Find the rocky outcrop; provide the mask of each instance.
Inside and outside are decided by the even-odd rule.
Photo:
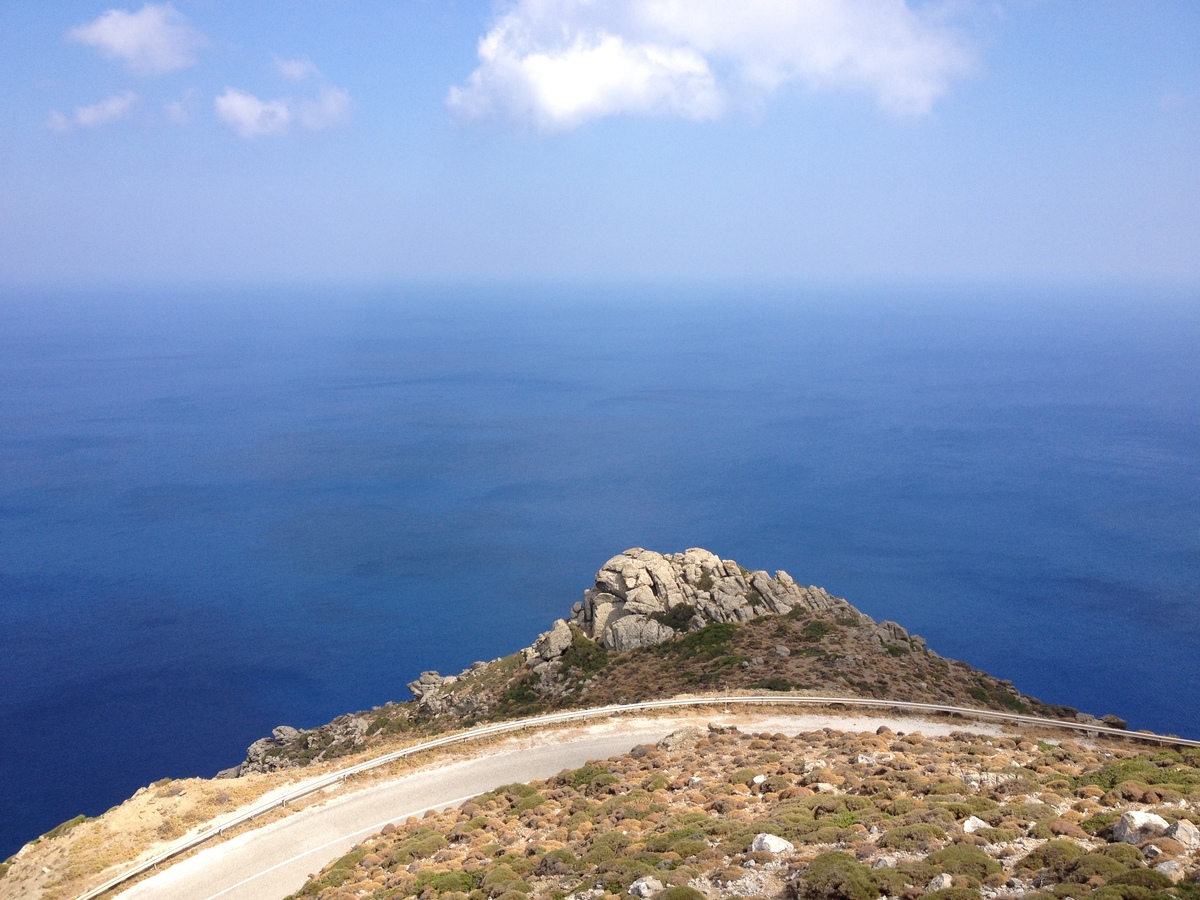
[[[663,643],[682,631],[693,630],[713,622],[741,623],[769,614],[785,615],[798,608],[861,617],[845,600],[833,597],[819,587],[801,587],[784,571],[776,571],[774,578],[764,571],[749,571],[706,550],[694,548],[681,553],[666,555],[635,547],[607,561],[597,574],[593,586],[573,608],[571,620],[588,637],[610,650],[623,651]]]
[[[368,726],[368,720],[362,715],[344,715],[319,728],[304,731],[288,726],[275,727],[271,736],[257,740],[249,746],[245,760],[237,766],[218,772],[215,778],[233,778],[252,773],[264,773],[303,766],[323,760],[336,758],[359,747]]]
[[[406,685],[416,699],[419,713],[429,716],[450,715],[464,719],[475,717],[488,711],[492,705],[490,698],[472,690],[455,690],[456,685],[476,673],[487,668],[489,663],[479,661],[456,675],[442,675],[435,671],[422,672],[417,680]]]

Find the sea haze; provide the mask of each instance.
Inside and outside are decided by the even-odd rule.
[[[162,776],[210,775],[241,760],[246,746],[276,725],[315,726],[341,713],[408,697],[405,684],[426,668],[448,672],[522,648],[575,602],[605,559],[633,545],[671,552],[701,545],[753,568],[783,569],[925,636],[934,649],[1009,679],[1039,699],[1129,718],[1131,725],[1200,737],[1200,301],[1195,291],[977,290],[843,292],[750,288],[427,288],[370,292],[235,291],[3,296],[0,310],[0,858],[71,815],[98,813]]]

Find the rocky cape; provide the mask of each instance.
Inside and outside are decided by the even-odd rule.
[[[699,547],[670,555],[634,547],[608,560],[570,611],[519,653],[489,662],[477,662],[456,676],[427,671],[407,685],[416,700],[343,716],[314,730],[281,726],[250,746],[244,762],[217,775],[225,778],[300,766],[356,752],[395,732],[433,730],[554,709],[647,699],[703,689],[815,690],[1002,709],[1123,727],[1124,721],[1112,715],[1100,718],[1066,707],[1048,705],[964,663],[943,659],[895,621],[877,621],[819,586],[802,586],[785,571],[753,571]]]

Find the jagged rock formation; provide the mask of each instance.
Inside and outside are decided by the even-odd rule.
[[[607,648],[620,651],[661,643],[674,637],[677,632],[665,622],[684,620],[689,629],[713,622],[745,622],[766,614],[787,614],[797,607],[858,614],[846,601],[831,597],[821,587],[802,588],[785,571],[778,571],[773,579],[766,571],[748,571],[731,560],[723,560],[707,550],[695,548],[668,556],[636,547],[608,560],[597,574],[594,587],[585,592],[584,599],[572,609],[572,620],[586,635]]]
[[[257,740],[248,748],[246,759],[237,766],[217,772],[216,778],[235,778],[252,773],[262,773],[308,765],[313,762],[334,759],[359,747],[370,723],[364,715],[342,715],[321,728],[303,730],[284,725],[275,728],[271,736]]]
[[[573,606],[569,622],[606,649],[621,652],[664,643],[684,632],[699,629],[711,623],[744,623],[765,615],[786,615],[798,609],[854,618],[861,624],[875,626],[881,642],[925,645],[921,638],[911,638],[905,629],[892,621],[877,624],[843,599],[832,596],[821,587],[799,585],[786,571],[778,570],[773,578],[765,571],[749,571],[732,560],[723,560],[709,551],[698,548],[668,555],[635,547],[607,561],[597,573],[593,587],[584,592],[584,599]],[[524,653],[527,661],[534,665],[559,658],[571,644],[568,620],[559,620]]]

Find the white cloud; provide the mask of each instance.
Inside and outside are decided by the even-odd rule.
[[[914,9],[904,0],[645,0],[512,0],[491,30],[479,41],[479,67],[447,96],[450,108],[468,119],[497,113],[531,121],[546,129],[574,127],[590,119],[621,113],[674,115],[695,119],[713,118],[735,98],[756,103],[785,83],[796,81],[814,90],[856,90],[870,92],[884,111],[898,115],[925,115],[954,79],[972,69],[973,57],[963,38],[923,7]]]
[[[47,130],[59,133],[65,133],[70,130],[71,126],[70,120],[59,110],[51,110],[44,125]]]
[[[242,138],[252,138],[285,134],[294,124],[309,130],[322,130],[348,121],[351,105],[350,95],[343,90],[326,87],[321,90],[315,99],[302,99],[282,98],[266,101],[246,92],[229,87],[214,102],[214,109],[219,118],[232,128]]]
[[[73,116],[69,118],[57,110],[51,110],[44,127],[49,130],[64,134],[74,127],[91,128],[106,125],[119,120],[127,116],[139,99],[138,95],[129,90],[113,95],[93,105],[76,107]]]
[[[75,122],[82,127],[95,127],[111,123],[125,117],[139,98],[133,91],[125,91],[109,97],[94,105],[77,108],[75,112]]]
[[[336,88],[325,87],[321,89],[316,99],[298,101],[294,105],[295,118],[302,127],[312,130],[319,130],[342,124],[348,120],[351,106],[351,98],[347,92]]]
[[[247,138],[282,134],[288,130],[293,115],[286,100],[263,101],[248,93],[228,87],[214,102],[215,113],[240,136]]]
[[[306,57],[294,59],[287,59],[276,57],[275,64],[278,71],[286,78],[293,81],[301,81],[320,75],[320,71],[312,61]]]
[[[92,22],[68,31],[67,40],[97,48],[107,57],[121,61],[136,74],[160,74],[188,67],[196,63],[196,52],[207,44],[206,38],[169,4],[147,4],[136,13],[121,9],[110,9]]]

